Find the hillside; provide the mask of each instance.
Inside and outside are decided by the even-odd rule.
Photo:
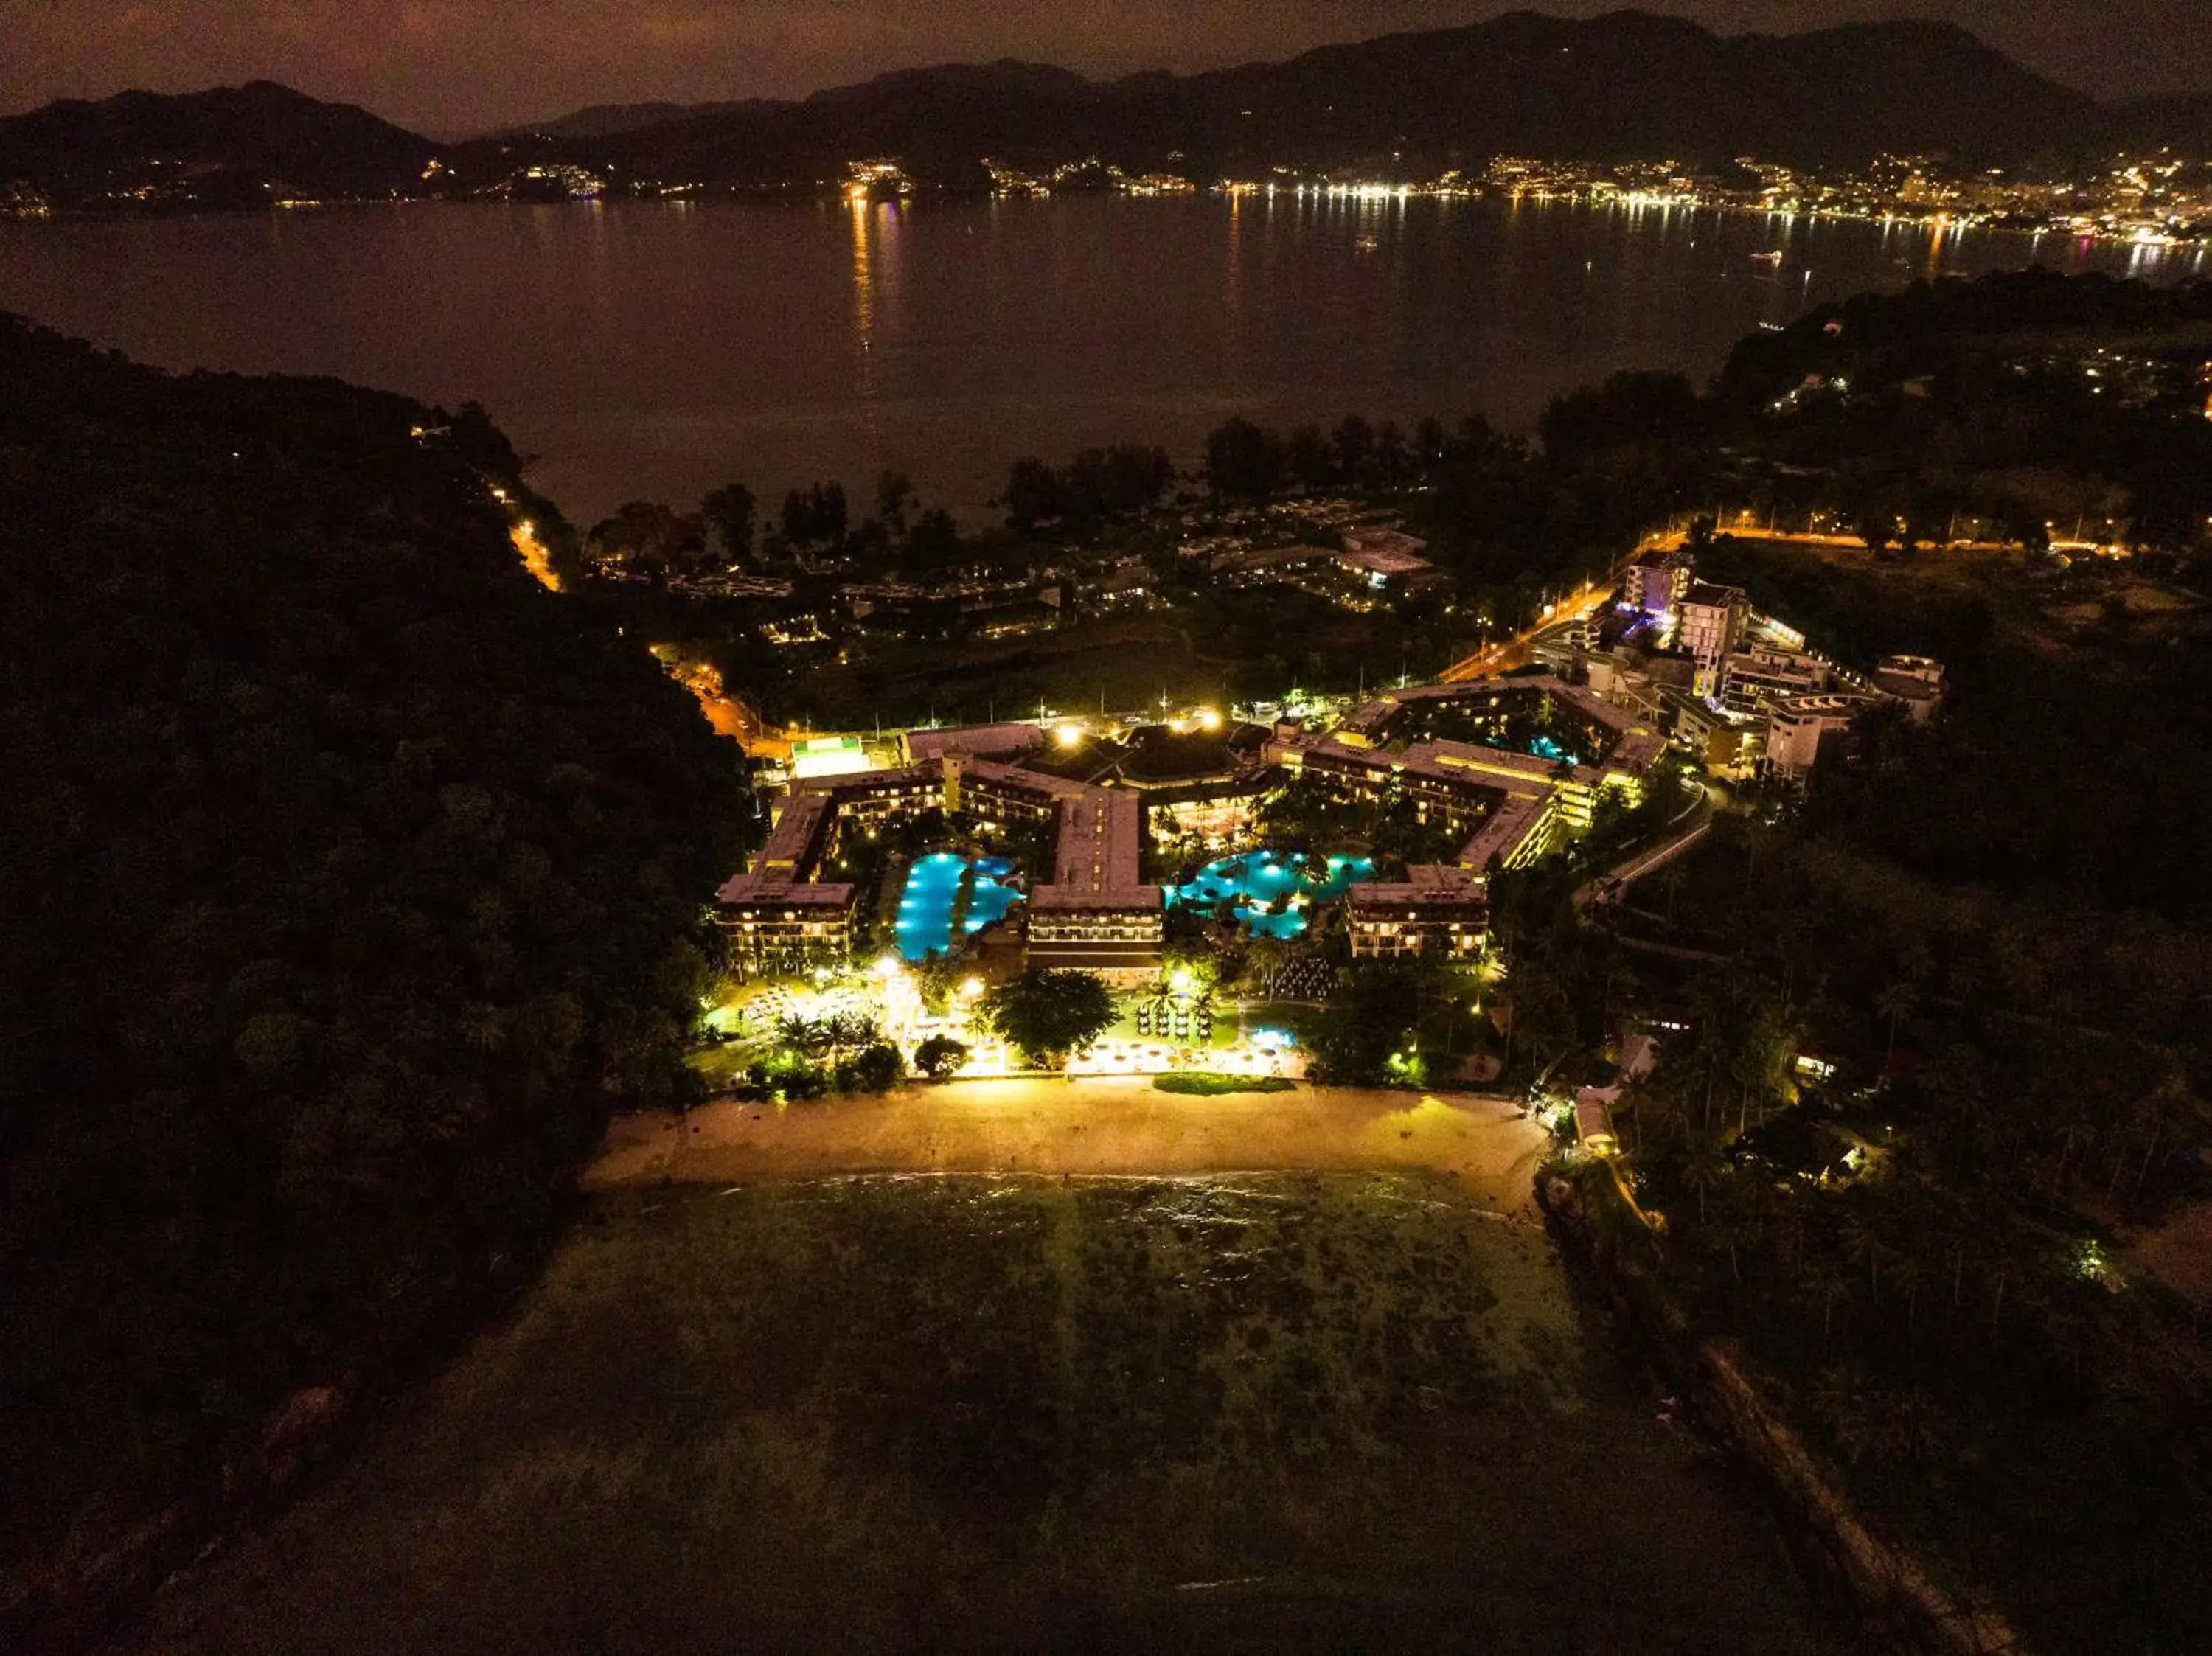
[[[925,185],[982,188],[984,159],[1042,167],[1095,155],[1136,172],[1169,170],[1200,182],[1279,167],[1428,177],[1502,153],[1587,160],[1668,159],[1717,166],[1744,154],[1803,165],[1857,165],[1881,153],[1944,153],[1965,163],[2021,168],[2069,162],[2118,141],[2160,142],[2204,133],[2202,100],[2172,100],[2117,113],[2021,67],[1953,25],[1911,21],[1859,24],[1794,35],[1719,36],[1687,21],[1631,11],[1578,21],[1522,12],[1471,26],[1323,47],[1289,60],[1183,76],[1153,71],[1102,83],[1057,67],[1012,61],[905,70],[795,100],[600,105],[490,138],[441,146],[347,106],[325,104],[267,83],[172,98],[138,92],[0,120],[0,184],[21,179],[66,206],[143,199],[204,205],[255,204],[285,189],[323,196],[474,194],[533,164],[584,166],[612,179],[756,188],[811,188],[840,179],[852,159],[893,155]]]
[[[27,180],[64,205],[97,203],[104,196],[155,201],[189,198],[197,205],[260,205],[285,191],[325,195],[385,195],[419,187],[422,172],[438,146],[353,106],[322,102],[270,82],[176,96],[132,90],[97,102],[65,100],[0,122],[0,180]]]
[[[726,861],[738,792],[735,756],[649,658],[524,571],[483,479],[514,474],[514,455],[486,420],[436,413],[336,382],[166,375],[3,318],[0,319],[0,1647],[40,1647],[55,1617],[130,1582],[325,1443],[344,1406],[434,1329],[465,1325],[543,1234],[568,1172],[617,1107],[686,1095],[681,1052],[703,964],[689,941]]]
[[[492,136],[495,139],[539,139],[568,140],[601,138],[677,121],[722,115],[746,107],[746,100],[731,100],[688,105],[668,100],[651,100],[641,103],[592,105],[547,120],[526,123]]]
[[[1674,156],[1717,163],[1746,153],[1807,163],[1857,162],[1881,151],[1942,151],[1996,163],[2055,155],[2102,131],[2105,115],[2091,100],[2027,71],[1956,27],[1927,22],[1859,25],[1794,36],[1720,37],[1686,21],[1629,12],[1579,22],[1522,12],[1464,28],[1392,36],[1310,52],[1284,64],[1253,65],[1182,77],[1155,72],[1100,84],[1054,68],[1010,62],[904,72],[790,103],[684,114],[580,150],[643,173],[763,183],[838,170],[853,155],[896,152],[918,175],[957,183],[951,170],[984,156],[1037,163],[1095,154],[1135,171],[1170,167],[1199,178],[1286,167],[1362,166],[1425,174],[1501,153],[1603,158]]]

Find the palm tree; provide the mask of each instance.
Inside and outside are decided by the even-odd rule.
[[[1875,1435],[1875,1412],[1872,1391],[1864,1370],[1856,1363],[1833,1364],[1821,1371],[1810,1391],[1814,1411],[1836,1443],[1856,1465],[1869,1450]]]
[[[1875,996],[1876,1012],[1888,1020],[1884,1062],[1885,1072],[1893,1062],[1899,1022],[1911,1013],[1917,1001],[1919,986],[1909,977],[1900,976],[1892,980]]]
[[[1848,1298],[1850,1284],[1832,1261],[1823,1256],[1816,1255],[1804,1263],[1808,1287],[1820,1296],[1823,1307],[1823,1344],[1832,1343],[1833,1304],[1838,1295]]]
[[[1842,1240],[1846,1255],[1868,1265],[1873,1302],[1879,1306],[1879,1278],[1881,1259],[1889,1251],[1881,1232],[1866,1214],[1847,1210],[1842,1221]]]
[[[1728,1179],[1729,1166],[1720,1154],[1717,1141],[1710,1134],[1701,1134],[1691,1139],[1682,1170],[1683,1180],[1693,1191],[1698,1198],[1699,1223],[1702,1229],[1707,1220],[1707,1194]]]

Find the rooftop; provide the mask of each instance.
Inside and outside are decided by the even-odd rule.
[[[1793,719],[1814,719],[1854,714],[1868,707],[1869,699],[1865,696],[1844,694],[1820,694],[1785,698],[1775,703],[1771,709],[1771,717],[1778,721],[1787,722]]]
[[[1024,753],[1043,745],[1047,733],[1036,724],[1022,722],[911,731],[906,733],[903,743],[911,760],[919,762],[935,761],[950,752],[992,756]]]
[[[1336,555],[1336,561],[1346,567],[1389,577],[1417,573],[1432,569],[1434,566],[1427,560],[1411,552],[1389,548],[1349,548]]]

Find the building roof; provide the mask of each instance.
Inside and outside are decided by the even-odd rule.
[[[1486,898],[1486,885],[1481,877],[1471,868],[1424,864],[1409,867],[1403,882],[1370,882],[1349,887],[1346,901],[1353,911],[1389,909],[1408,904],[1432,906],[1442,903],[1483,904]]]
[[[1595,1089],[1586,1089],[1577,1098],[1573,1108],[1578,1139],[1586,1145],[1601,1139],[1618,1142],[1609,1105],[1601,1098],[1592,1095]]]
[[[1069,910],[1159,909],[1164,906],[1161,889],[1141,880],[1141,804],[1134,793],[1073,785],[1079,791],[1060,800],[1053,882],[1031,891],[1031,913]]]
[[[1923,676],[1941,679],[1946,671],[1943,664],[1936,658],[1911,654],[1894,654],[1884,658],[1878,665],[1879,671]]]
[[[1027,752],[1044,744],[1046,731],[1035,723],[1015,722],[907,731],[904,740],[906,752],[917,763],[939,759],[949,752],[981,755],[1004,755]]]
[[[1808,721],[1852,718],[1872,704],[1872,698],[1853,694],[1826,693],[1783,698],[1771,705],[1771,717],[1777,724],[1800,723]]]
[[[1335,555],[1335,561],[1343,567],[1390,577],[1415,574],[1432,570],[1435,567],[1431,561],[1411,552],[1388,547],[1349,547]]]
[[[1664,737],[1640,723],[1632,714],[1585,687],[1570,683],[1551,674],[1522,677],[1424,685],[1387,691],[1368,701],[1340,725],[1339,732],[1378,743],[1407,706],[1417,702],[1472,701],[1511,693],[1546,694],[1565,702],[1606,732],[1613,743],[1604,766],[1642,773],[1664,752]],[[1550,773],[1548,761],[1533,761]],[[1485,749],[1485,753],[1501,753],[1505,750]]]
[[[1394,526],[1346,529],[1341,537],[1345,551],[1349,555],[1410,559],[1420,568],[1430,566],[1418,556],[1427,549],[1427,542]]]
[[[1742,588],[1694,580],[1681,600],[1684,607],[1723,608],[1748,602]]]
[[[1471,870],[1486,870],[1492,858],[1505,864],[1542,822],[1545,801],[1523,795],[1508,798],[1483,824],[1460,851],[1461,865]]]
[[[1245,550],[1221,554],[1213,559],[1210,568],[1218,573],[1296,567],[1334,559],[1340,555],[1329,548],[1302,544],[1281,548]]]

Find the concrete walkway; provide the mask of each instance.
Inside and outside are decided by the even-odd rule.
[[[1146,1078],[1100,1077],[1070,1080],[981,1080],[906,1088],[881,1098],[848,1098],[787,1106],[716,1103],[681,1119],[660,1113],[617,1119],[584,1183],[588,1189],[659,1182],[733,1182],[750,1179],[891,1172],[1172,1175],[1200,1173],[1427,1168],[1456,1176],[1468,1195],[1497,1210],[1534,1217],[1532,1178],[1548,1137],[1510,1101],[1461,1095],[1300,1087],[1291,1092],[1190,1098],[1157,1091]]]

